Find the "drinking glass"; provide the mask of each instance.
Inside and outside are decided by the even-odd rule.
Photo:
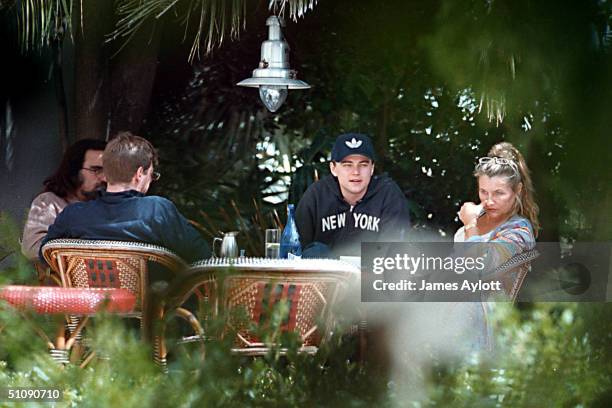
[[[265,257],[275,259],[279,258],[280,248],[280,239],[281,233],[280,229],[266,229],[265,234]]]

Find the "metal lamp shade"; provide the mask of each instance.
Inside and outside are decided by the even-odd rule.
[[[301,80],[285,78],[271,77],[257,77],[253,76],[253,77],[242,80],[237,85],[241,86],[250,87],[256,88],[262,86],[284,86],[291,90],[296,89],[308,89],[312,86]]]
[[[271,16],[267,19],[266,24],[269,28],[269,35],[268,40],[264,41],[261,46],[261,59],[258,67],[253,72],[252,77],[241,81],[236,85],[240,86],[260,88],[260,97],[262,101],[270,111],[275,112],[282,104],[285,100],[289,89],[307,89],[311,87],[306,82],[296,79],[296,71],[289,69],[289,45],[283,40],[281,29],[282,21],[276,16]]]

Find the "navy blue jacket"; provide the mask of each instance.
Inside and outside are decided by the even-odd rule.
[[[208,245],[200,235],[186,220],[171,201],[159,196],[147,196],[134,190],[115,193],[104,192],[95,200],[75,203],[68,206],[59,214],[43,240],[41,247],[50,240],[61,238],[75,238],[97,240],[112,240],[141,242],[163,246],[173,251],[188,262],[210,257],[211,253]],[[41,251],[38,256],[44,261]]]
[[[296,222],[303,250],[307,247],[321,243],[329,247],[337,255],[356,255],[360,253],[360,242],[387,242],[402,241],[411,226],[407,199],[397,184],[385,175],[372,177],[364,197],[352,207],[344,200],[336,177],[329,175],[310,186],[304,194],[298,205],[296,213]]]

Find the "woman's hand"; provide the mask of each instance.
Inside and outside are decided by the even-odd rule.
[[[476,204],[472,202],[465,202],[458,213],[459,218],[464,225],[473,224],[475,223],[482,210],[482,206]]]

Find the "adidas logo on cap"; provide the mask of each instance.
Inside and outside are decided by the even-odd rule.
[[[349,148],[354,149],[359,148],[362,144],[363,142],[360,140],[355,139],[357,138],[353,138],[349,141],[345,141],[345,143]]]

